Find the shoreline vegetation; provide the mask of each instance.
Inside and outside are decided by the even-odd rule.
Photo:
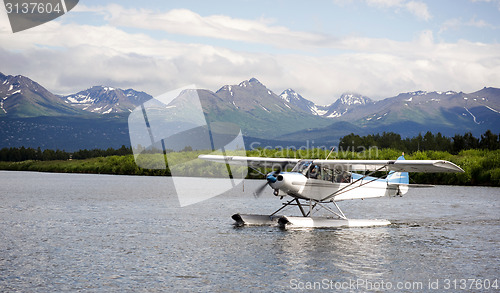
[[[245,151],[247,156],[262,157],[281,157],[311,159],[324,159],[330,154],[330,159],[348,159],[395,160],[404,152],[407,160],[445,160],[455,163],[463,169],[465,173],[410,173],[410,183],[422,184],[479,186],[489,186],[500,187],[500,147],[499,136],[488,131],[478,139],[473,137],[470,133],[463,136],[457,135],[452,139],[430,133],[410,139],[402,139],[398,134],[390,133],[361,137],[353,134],[343,137],[338,149],[331,153],[329,148],[259,148]],[[139,167],[130,148],[123,146],[119,149],[95,150],[82,150],[71,153],[58,150],[46,150],[27,148],[4,148],[0,150],[0,170],[49,172],[155,176],[172,176],[167,162],[176,168],[181,165],[186,176],[201,177],[211,177],[228,173],[225,164],[214,164],[198,159],[198,155],[210,152],[193,150],[189,146],[178,152],[169,151],[164,155],[142,154],[137,158],[137,162],[147,162],[139,165],[157,166],[158,169],[143,168]],[[249,168],[247,178],[252,179],[265,178]],[[242,169],[230,168],[234,172],[241,172]],[[433,150],[419,150],[424,147]],[[175,170],[175,175],[182,174]],[[263,174],[272,170],[268,168]],[[368,144],[369,148],[361,147]],[[184,163],[178,166],[178,162]]]
[[[472,149],[462,151],[455,155],[440,151],[419,151],[404,155],[407,160],[447,160],[456,164],[464,169],[465,173],[410,173],[410,183],[421,184],[484,186],[500,186],[500,150],[486,150]],[[28,160],[17,162],[0,161],[0,170],[69,173],[81,173],[127,175],[158,176],[171,176],[170,169],[147,169],[139,167],[136,163],[133,155],[109,156],[84,159],[60,160]],[[214,173],[221,172],[208,169],[212,166],[201,160],[197,159],[198,155],[208,153],[201,151],[187,151],[166,154],[168,160],[191,162],[189,175],[196,177],[210,176]],[[371,149],[363,152],[333,152],[329,159],[370,159],[391,160],[395,159],[401,155],[401,151],[393,149]],[[247,156],[281,157],[312,158],[325,158],[325,149],[312,149],[293,151],[286,151],[273,149],[247,151]],[[255,179],[264,177],[249,170],[247,177]],[[217,164],[224,168],[224,164]]]

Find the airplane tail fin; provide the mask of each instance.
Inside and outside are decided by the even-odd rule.
[[[390,171],[388,177],[387,176],[387,181],[389,185],[398,185],[398,195],[402,195],[406,193],[408,190],[409,179],[409,175],[408,172],[400,172]],[[402,157],[401,155],[397,160],[405,160],[404,155],[403,153]]]

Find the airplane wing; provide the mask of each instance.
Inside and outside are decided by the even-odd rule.
[[[448,173],[457,172],[465,172],[460,167],[448,161],[442,160],[313,160],[313,163],[318,165],[327,166],[331,168],[335,168],[347,171],[384,171],[407,172]]]
[[[233,165],[249,166],[254,167],[267,167],[271,168],[274,166],[294,165],[301,160],[300,159],[286,158],[276,158],[256,157],[234,156],[212,155],[200,155],[198,158],[205,160]]]
[[[346,171],[385,171],[408,172],[423,172],[434,173],[443,172],[447,173],[456,172],[465,172],[460,167],[448,161],[442,160],[313,160],[313,164],[340,169]],[[199,158],[205,160],[235,165],[258,167],[270,167],[278,165],[294,165],[300,161],[300,159],[286,158],[247,157],[241,156],[206,155],[200,155]]]

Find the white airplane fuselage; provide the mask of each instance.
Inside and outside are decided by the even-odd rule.
[[[327,199],[338,201],[350,199],[359,199],[381,197],[391,195],[396,195],[398,188],[397,186],[388,184],[387,180],[367,177],[355,182],[363,176],[353,173],[348,182],[336,182],[319,179],[307,178],[304,174],[297,172],[283,172],[274,176],[271,174],[267,175],[270,187],[279,191],[279,195],[287,195],[301,199],[320,201]],[[333,197],[327,198],[336,192],[339,192]],[[268,177],[273,176],[275,179]]]

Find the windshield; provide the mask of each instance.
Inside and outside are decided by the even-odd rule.
[[[291,172],[296,172],[301,173],[305,175],[307,173],[308,169],[312,162],[313,161],[300,161],[292,170]]]

